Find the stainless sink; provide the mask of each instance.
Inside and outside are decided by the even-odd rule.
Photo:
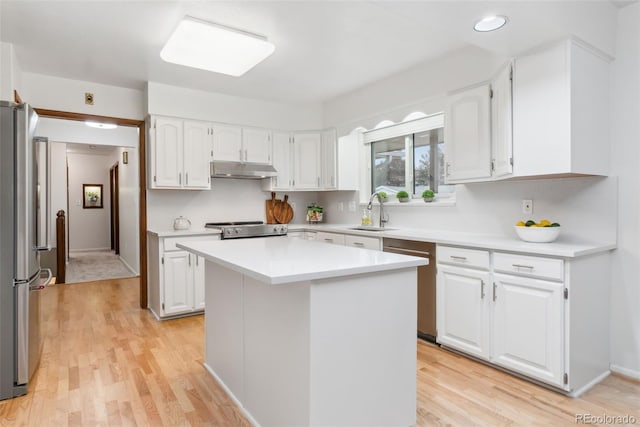
[[[355,227],[348,228],[352,230],[369,231],[378,231],[395,230],[395,228],[386,227],[370,226],[366,226],[363,225]]]

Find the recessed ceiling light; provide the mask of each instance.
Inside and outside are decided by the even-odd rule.
[[[195,19],[187,16],[179,24],[161,51],[160,56],[164,61],[186,66],[238,77],[242,75],[272,54],[276,47],[264,37],[254,34],[231,28]]]
[[[474,26],[474,30],[480,32],[488,32],[496,30],[502,27],[506,24],[507,20],[505,16],[494,15],[492,16],[488,16],[478,21]]]
[[[92,121],[85,121],[85,125],[93,128],[104,129],[116,129],[118,126],[115,124],[108,123],[104,123]]]

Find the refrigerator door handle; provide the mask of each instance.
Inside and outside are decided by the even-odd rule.
[[[33,138],[33,142],[34,146],[37,187],[36,195],[37,200],[36,237],[36,244],[33,250],[40,251],[47,251],[51,250],[50,243],[50,219],[51,211],[50,188],[49,175],[50,177],[50,152],[48,138],[39,136]]]

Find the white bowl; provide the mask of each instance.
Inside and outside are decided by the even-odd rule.
[[[529,242],[542,243],[547,243],[552,242],[557,239],[560,233],[561,226],[551,227],[536,227],[518,226],[514,226],[516,232],[518,236],[521,240]]]

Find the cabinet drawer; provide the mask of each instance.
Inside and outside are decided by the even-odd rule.
[[[494,253],[494,257],[493,261],[494,271],[520,275],[533,276],[561,281],[564,279],[564,261],[560,259],[535,257],[516,254],[500,253]]]
[[[176,246],[176,243],[183,242],[205,241],[208,240],[219,240],[219,236],[216,234],[212,234],[211,235],[185,236],[164,238],[164,247],[163,249],[165,252],[170,251],[174,251],[183,250]]]
[[[345,243],[345,236],[341,234],[334,233],[320,232],[316,232],[315,240],[322,242],[333,244],[344,245]]]
[[[376,250],[380,250],[380,239],[373,237],[356,236],[350,235],[345,235],[344,237],[346,246],[351,246],[369,249]]]
[[[484,250],[469,249],[445,246],[437,246],[437,262],[474,268],[489,270],[490,266],[490,259],[489,252]]]

